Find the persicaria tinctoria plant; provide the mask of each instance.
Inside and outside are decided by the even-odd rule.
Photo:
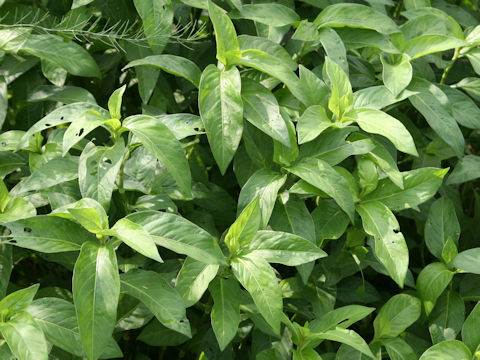
[[[350,3],[332,0],[0,0],[0,360],[128,359],[393,360],[480,360],[480,191],[480,7],[476,0],[354,0]]]

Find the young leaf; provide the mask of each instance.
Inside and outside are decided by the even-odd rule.
[[[234,60],[240,56],[240,49],[235,28],[229,17],[224,13],[223,9],[216,5],[210,0],[208,0],[208,9],[209,15],[214,27],[217,51],[217,59],[222,62],[225,66],[229,66]]]
[[[243,126],[243,104],[241,94],[241,82],[239,70],[234,67],[229,70],[221,70],[210,64],[203,72],[200,80],[199,93],[199,109],[202,120],[204,124],[211,150],[222,174],[224,174],[238,147],[241,138]]]
[[[286,169],[290,172],[298,176],[307,182],[323,191],[335,200],[340,207],[341,207],[353,222],[354,216],[354,203],[352,195],[349,189],[348,184],[344,178],[340,175],[328,164],[324,161],[313,158],[305,158],[296,164]]]
[[[353,104],[353,94],[350,82],[348,76],[340,66],[328,57],[325,57],[325,71],[330,83],[331,93],[330,98],[328,103],[328,107],[336,117],[339,122],[343,115]]]
[[[181,190],[188,195],[191,193],[191,175],[187,160],[185,156],[184,151],[181,145],[169,129],[164,124],[153,117],[145,115],[133,115],[124,120],[123,126],[131,131],[134,135],[140,139],[142,143],[151,153],[155,155],[166,168],[176,181]]]
[[[163,262],[159,254],[154,240],[146,230],[140,225],[127,218],[123,218],[116,222],[114,226],[109,230],[105,231],[104,233],[115,237],[122,241],[133,249],[145,256],[150,258],[159,262]]]
[[[83,349],[89,359],[96,360],[101,356],[111,338],[116,322],[118,300],[120,291],[120,283],[116,255],[111,245],[102,245],[88,241],[83,244],[74,269],[73,278],[73,296],[78,322],[79,332]]]
[[[230,227],[225,237],[225,241],[232,255],[236,253],[240,249],[249,245],[259,228],[261,217],[258,198],[257,197],[246,207]]]
[[[19,312],[25,311],[26,309],[32,301],[39,288],[40,284],[36,284],[26,288],[22,289],[14,292],[10,294],[3,298],[0,302],[0,311],[12,314]]]
[[[392,93],[396,97],[408,86],[412,78],[413,71],[412,66],[407,55],[403,54],[402,55],[399,61],[392,64],[382,56],[380,58],[382,62],[383,67],[383,71],[382,75],[384,84]]]
[[[119,119],[121,118],[121,114],[122,98],[126,88],[126,85],[123,85],[123,86],[115,90],[111,95],[108,101],[108,107],[110,114],[111,118]]]
[[[401,287],[403,287],[408,268],[409,258],[408,249],[403,235],[399,230],[399,224],[393,213],[383,203],[376,201],[371,201],[367,202],[363,202],[357,205],[357,212],[361,215],[364,231],[375,237],[375,254],[379,261],[384,265],[392,279]]]
[[[421,271],[417,279],[416,285],[419,296],[423,303],[426,314],[429,315],[433,309],[438,298],[448,285],[453,277],[454,273],[447,268],[444,264],[437,262],[428,265]]]
[[[421,303],[419,299],[410,295],[404,294],[399,294],[390,298],[382,307],[378,313],[374,321],[375,339],[395,338],[401,334],[419,318],[421,314]]]
[[[237,332],[240,321],[240,303],[241,291],[237,282],[233,279],[216,278],[209,284],[209,291],[213,298],[214,303],[211,314],[211,324],[220,348],[222,352],[235,336]]]
[[[158,274],[152,271],[133,269],[120,276],[121,292],[137,298],[147,306],[147,307],[164,326],[190,337],[191,333],[189,322],[186,318],[185,307],[181,298],[177,291]]]
[[[6,322],[0,322],[0,332],[14,355],[20,360],[48,360],[48,355],[47,344],[43,333],[30,315],[24,311],[16,314]]]
[[[281,291],[276,278],[273,268],[269,265],[267,261],[253,253],[243,255],[232,258],[231,266],[234,274],[237,279],[252,297],[258,309],[264,318],[277,334],[280,330],[280,323],[283,312],[282,298]]]

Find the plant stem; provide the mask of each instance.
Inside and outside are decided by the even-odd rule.
[[[456,48],[453,56],[449,65],[444,69],[440,82],[440,84],[444,84],[447,76],[449,72],[453,66],[455,62],[458,58],[460,54],[459,49],[460,48]]]
[[[128,158],[130,154],[130,150],[127,150],[123,157],[119,172],[118,190],[120,195],[122,199],[122,203],[123,203],[126,214],[128,215],[130,212],[128,208],[128,200],[125,193],[124,184],[124,169],[125,163]]]

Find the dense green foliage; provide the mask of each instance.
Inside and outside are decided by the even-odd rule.
[[[476,0],[368,0],[349,3],[330,0],[0,0],[0,359],[67,359],[309,359],[480,360],[480,197],[478,191],[480,170],[480,11]]]

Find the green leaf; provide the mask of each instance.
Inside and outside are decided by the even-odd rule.
[[[386,339],[382,340],[382,344],[384,345],[387,352],[391,360],[416,360],[418,357],[415,352],[411,347],[402,337],[397,337],[392,339]]]
[[[375,339],[395,338],[401,334],[419,318],[421,314],[421,302],[418,298],[405,294],[399,294],[390,298],[382,307],[378,313],[374,321]]]
[[[0,76],[0,129],[1,129],[4,123],[7,114],[8,106],[8,102],[7,85],[3,76]]]
[[[315,333],[311,333],[309,336],[316,339],[322,339],[339,342],[347,345],[355,349],[373,359],[376,359],[371,350],[363,338],[359,334],[352,330],[344,329],[338,326],[337,328],[323,332]]]
[[[1,224],[18,220],[35,216],[36,214],[36,210],[33,204],[27,201],[22,198],[16,198],[9,202],[3,213],[0,213],[0,224]]]
[[[46,253],[54,253],[70,251],[79,251],[84,241],[93,240],[96,238],[79,225],[69,220],[54,216],[41,215],[4,224],[10,229],[14,245]]]
[[[165,54],[163,55],[155,55],[149,56],[129,62],[122,70],[128,69],[128,68],[148,65],[159,68],[168,73],[184,78],[189,81],[198,88],[201,76],[201,72],[197,65],[192,61],[186,58],[174,55]]]
[[[438,52],[442,52],[448,50],[464,46],[467,44],[462,40],[454,37],[442,35],[421,35],[410,40],[405,43],[404,49],[404,53],[408,54],[412,60],[413,60],[426,55]]]
[[[232,279],[215,278],[209,285],[209,291],[213,298],[214,303],[211,314],[211,324],[220,348],[223,351],[236,335],[240,320],[240,303],[241,291],[236,280]]]
[[[399,29],[393,20],[385,15],[367,6],[358,4],[346,3],[340,3],[326,7],[317,17],[314,21],[314,25],[318,27],[351,27],[356,28],[371,29],[383,34],[391,34],[399,32]]]
[[[101,356],[110,340],[116,323],[117,307],[120,290],[120,280],[115,252],[111,245],[101,245],[90,241],[84,243],[74,268],[73,279],[73,296],[78,322],[79,332],[83,349],[88,358],[94,360]]]
[[[408,89],[403,90],[396,98],[392,93],[385,85],[381,85],[364,88],[359,90],[354,93],[354,108],[370,108],[379,110],[388,106],[394,104],[403,100],[417,93]]]
[[[191,193],[191,178],[190,169],[183,149],[181,145],[169,129],[161,122],[153,117],[146,115],[133,115],[124,120],[123,126],[131,131],[134,135],[140,139],[142,143],[151,153],[155,155],[166,168],[176,181],[181,190],[187,195]]]
[[[442,341],[455,339],[462,328],[465,318],[465,305],[461,296],[456,291],[447,291],[439,298],[429,318],[429,330],[433,343],[438,343]]]
[[[314,139],[324,131],[324,130],[333,125],[333,124],[327,115],[325,108],[319,105],[314,105],[307,108],[302,115],[298,120],[296,129],[298,136],[298,143],[300,144],[308,142]]]
[[[314,221],[315,227],[315,234],[318,242],[326,239],[338,239],[345,231],[349,223],[349,218],[334,201],[326,199],[322,199],[311,215]]]
[[[299,90],[302,94],[301,98],[303,103],[307,106],[320,105],[326,108],[328,105],[329,93],[329,89],[327,85],[312,71],[308,69],[301,64],[299,67],[299,73],[300,77],[299,82]]]
[[[422,269],[417,279],[416,286],[419,296],[423,303],[427,317],[433,309],[438,298],[448,285],[453,277],[454,273],[447,268],[444,264],[437,262],[428,265]]]
[[[371,307],[367,307],[359,305],[348,305],[329,311],[324,314],[319,318],[314,320],[309,323],[308,328],[313,332],[322,332],[327,330],[331,330],[337,328],[337,326],[341,327],[346,328],[352,324],[364,318],[375,310],[375,309]]]
[[[40,284],[36,284],[27,288],[21,289],[9,294],[0,301],[0,311],[5,314],[5,309],[7,313],[13,314],[17,312],[25,311],[32,301],[39,288]]]
[[[62,150],[62,155],[65,156],[71,148],[92,131],[98,127],[104,124],[107,120],[102,117],[101,114],[95,111],[87,111],[75,119],[74,119],[70,125],[65,132],[63,139]]]
[[[342,118],[343,114],[353,105],[353,94],[350,82],[348,76],[340,66],[328,57],[325,57],[325,71],[330,83],[331,93],[330,98],[328,103],[328,107],[336,117],[338,122]]]
[[[439,359],[446,360],[471,360],[472,355],[469,349],[461,342],[457,340],[448,340],[434,345],[425,351],[421,356],[419,360],[435,360]]]
[[[357,122],[361,129],[369,133],[378,134],[386,137],[393,143],[398,150],[418,157],[418,154],[412,136],[401,122],[386,113],[379,110],[365,108],[363,109],[354,109],[345,114],[344,118]]]
[[[0,331],[3,337],[6,341],[13,354],[20,360],[48,360],[48,355],[47,344],[44,335],[32,317],[27,312],[21,312],[16,314],[6,322],[0,322]]]
[[[0,49],[3,51],[17,53],[30,35],[32,29],[25,27],[16,27],[18,28],[12,27],[14,28],[7,28],[0,30]]]
[[[78,177],[78,157],[57,157],[47,162],[34,171],[31,176],[26,179],[20,186],[18,194],[23,194],[30,191],[34,191],[44,189],[65,182],[79,178]]]
[[[286,112],[282,110],[281,113],[283,119],[287,127],[289,135],[289,146],[285,146],[285,145],[275,140],[273,141],[274,147],[273,161],[278,164],[285,166],[289,165],[297,159],[299,154],[299,150],[297,144],[297,139],[295,130],[295,126],[291,118]]]
[[[152,271],[133,269],[120,276],[121,288],[121,292],[125,293],[138,299],[147,306],[147,307],[163,325],[169,328],[185,335],[191,337],[191,332],[189,323],[186,317],[185,307],[179,293],[164,279],[158,274]]]
[[[207,289],[209,284],[216,276],[220,265],[214,264],[208,264],[195,260],[191,257],[187,257],[177,277],[175,287],[181,296],[186,307],[190,307],[199,301]]]
[[[323,191],[335,200],[337,203],[345,212],[353,223],[354,217],[354,202],[347,181],[332,168],[329,164],[322,160],[313,158],[305,158],[296,164],[286,169],[290,172],[298,176],[307,182]]]
[[[358,159],[357,166],[359,180],[359,184],[362,189],[360,196],[361,197],[373,191],[377,187],[378,183],[378,175],[377,168],[375,162],[371,160],[366,157],[362,157]]]
[[[424,80],[415,79],[411,87],[412,90],[419,91],[419,93],[408,98],[413,106],[423,115],[430,126],[455,152],[458,157],[462,156],[465,145],[463,135],[456,122],[451,111],[451,105],[446,95],[435,85]]]
[[[69,204],[54,210],[51,215],[59,216],[63,218],[75,220],[87,230],[93,233],[98,233],[109,228],[108,218],[103,206],[93,199],[89,198],[84,198],[76,202]]]
[[[265,229],[268,223],[274,208],[276,198],[279,190],[285,182],[287,177],[286,175],[280,175],[280,174],[268,169],[260,169],[253,174],[244,185],[239,195],[238,202],[237,217],[257,196],[259,199],[259,203],[261,215],[260,229]]]
[[[21,51],[34,56],[47,60],[64,69],[73,75],[87,77],[100,77],[100,72],[99,67],[91,56],[84,48],[73,42],[66,42],[59,36],[48,34],[30,35],[26,40],[21,47]]]
[[[384,179],[380,181],[377,189],[363,198],[363,201],[380,201],[392,210],[401,210],[415,207],[428,200],[433,197],[442,183],[442,180],[449,169],[430,168],[426,167],[409,171],[403,172],[404,189],[400,188],[389,179]]]
[[[245,4],[238,10],[234,10],[229,13],[229,16],[234,19],[246,19],[275,27],[279,27],[292,24],[300,20],[300,18],[295,11],[281,4],[271,3],[257,3],[253,4]]]
[[[449,241],[458,247],[458,241],[460,234],[460,225],[457,218],[453,202],[449,198],[443,197],[438,199],[431,205],[425,226],[425,243],[430,252],[439,259],[444,261],[447,263],[453,259],[448,259],[442,258],[442,254]]]
[[[203,124],[200,117],[196,115],[185,113],[180,113],[176,114],[160,115],[154,117],[167,126],[174,135],[178,141],[189,136],[195,135],[204,133],[199,131],[199,129],[203,129]]]
[[[108,107],[110,114],[111,117],[116,119],[120,119],[121,118],[121,114],[122,98],[126,88],[126,85],[123,85],[123,86],[115,90],[111,95],[108,101]]]
[[[108,210],[113,191],[116,186],[115,183],[123,158],[125,150],[125,145],[122,138],[112,147],[104,147],[96,146],[91,142],[86,145],[80,157],[78,168],[79,186],[81,194],[85,198],[91,198],[99,202],[104,208]]]
[[[367,202],[363,202],[357,205],[357,212],[361,215],[364,231],[375,237],[375,254],[378,259],[385,267],[391,278],[401,287],[403,287],[408,268],[409,258],[408,249],[403,235],[399,230],[399,224],[393,213],[383,203],[376,201],[371,201]]]
[[[288,146],[290,145],[289,133],[286,125],[280,113],[280,109],[277,101],[274,95],[266,88],[257,82],[247,78],[243,78],[241,87],[242,89],[241,94],[244,107],[244,116],[246,120],[266,134],[285,145]]]
[[[470,155],[466,155],[458,161],[454,168],[452,172],[448,177],[446,181],[446,185],[454,185],[463,183],[471,181],[476,179],[480,177],[480,156]]]
[[[81,102],[96,104],[96,101],[93,95],[87,90],[80,87],[72,86],[61,86],[43,85],[39,85],[29,94],[28,98],[28,102],[54,101],[59,102],[66,104]]]
[[[472,129],[480,129],[480,109],[473,100],[461,91],[450,87],[451,86],[441,85],[439,87],[447,96],[451,105],[451,109],[456,122],[463,126]]]
[[[208,12],[214,28],[215,34],[217,54],[216,57],[220,61],[226,66],[231,65],[233,61],[240,56],[240,50],[239,43],[237,39],[237,35],[233,24],[229,17],[225,13],[223,9],[216,5],[210,0],[208,0]]]
[[[249,250],[253,250],[254,254],[259,256],[272,263],[278,263],[290,266],[295,266],[307,263],[323,257],[328,256],[325,252],[313,244],[312,242],[297,235],[283,232],[265,230],[258,232],[252,241],[249,246]]]
[[[258,197],[256,197],[242,212],[230,227],[225,237],[225,241],[232,255],[238,252],[238,250],[249,245],[259,228],[261,220],[261,216]]]
[[[224,256],[219,247],[215,238],[207,232],[193,223],[178,215],[155,211],[144,211],[133,213],[126,218],[144,228],[150,235],[156,244],[178,253],[187,255],[198,261],[208,264],[225,264]]]
[[[209,65],[203,72],[200,80],[199,93],[199,109],[202,120],[204,124],[211,150],[222,174],[224,174],[234,155],[238,147],[241,138],[243,126],[243,104],[241,94],[241,80],[239,71],[234,67],[229,70],[225,70],[221,71],[213,65]]]
[[[273,269],[263,257],[258,256],[253,253],[249,253],[233,258],[231,264],[232,269],[235,276],[245,289],[249,292],[262,316],[277,334],[280,330],[280,322],[283,315],[282,294],[276,277]]]
[[[152,1],[154,0],[134,0],[135,7],[142,20],[143,26],[143,30],[147,38],[149,44],[154,53],[161,53],[168,42],[169,37],[171,33],[171,29],[173,21],[173,8],[170,0]]]
[[[478,325],[480,321],[480,303],[477,303],[465,320],[461,331],[462,339],[464,343],[468,346],[471,351],[476,351],[476,350],[480,344],[480,332],[478,328]]]
[[[346,50],[341,38],[332,28],[323,28],[318,31],[318,37],[329,59],[330,59],[340,66],[344,72],[348,75],[349,73],[349,67],[346,54]]]
[[[476,274],[480,274],[480,247],[477,247],[460,252],[452,261],[449,265],[457,268],[463,271]]]
[[[412,78],[413,71],[408,55],[402,54],[401,58],[397,62],[391,63],[382,56],[380,58],[382,62],[383,67],[383,71],[382,75],[384,84],[393,94],[396,97],[408,86]]]
[[[117,221],[113,227],[109,230],[105,231],[106,234],[114,236],[141,254],[159,262],[163,262],[159,254],[154,240],[146,230],[140,225],[127,218],[124,218]]]
[[[0,299],[5,297],[10,278],[13,268],[13,257],[12,246],[4,243],[0,245],[0,263],[3,265],[0,269]]]

